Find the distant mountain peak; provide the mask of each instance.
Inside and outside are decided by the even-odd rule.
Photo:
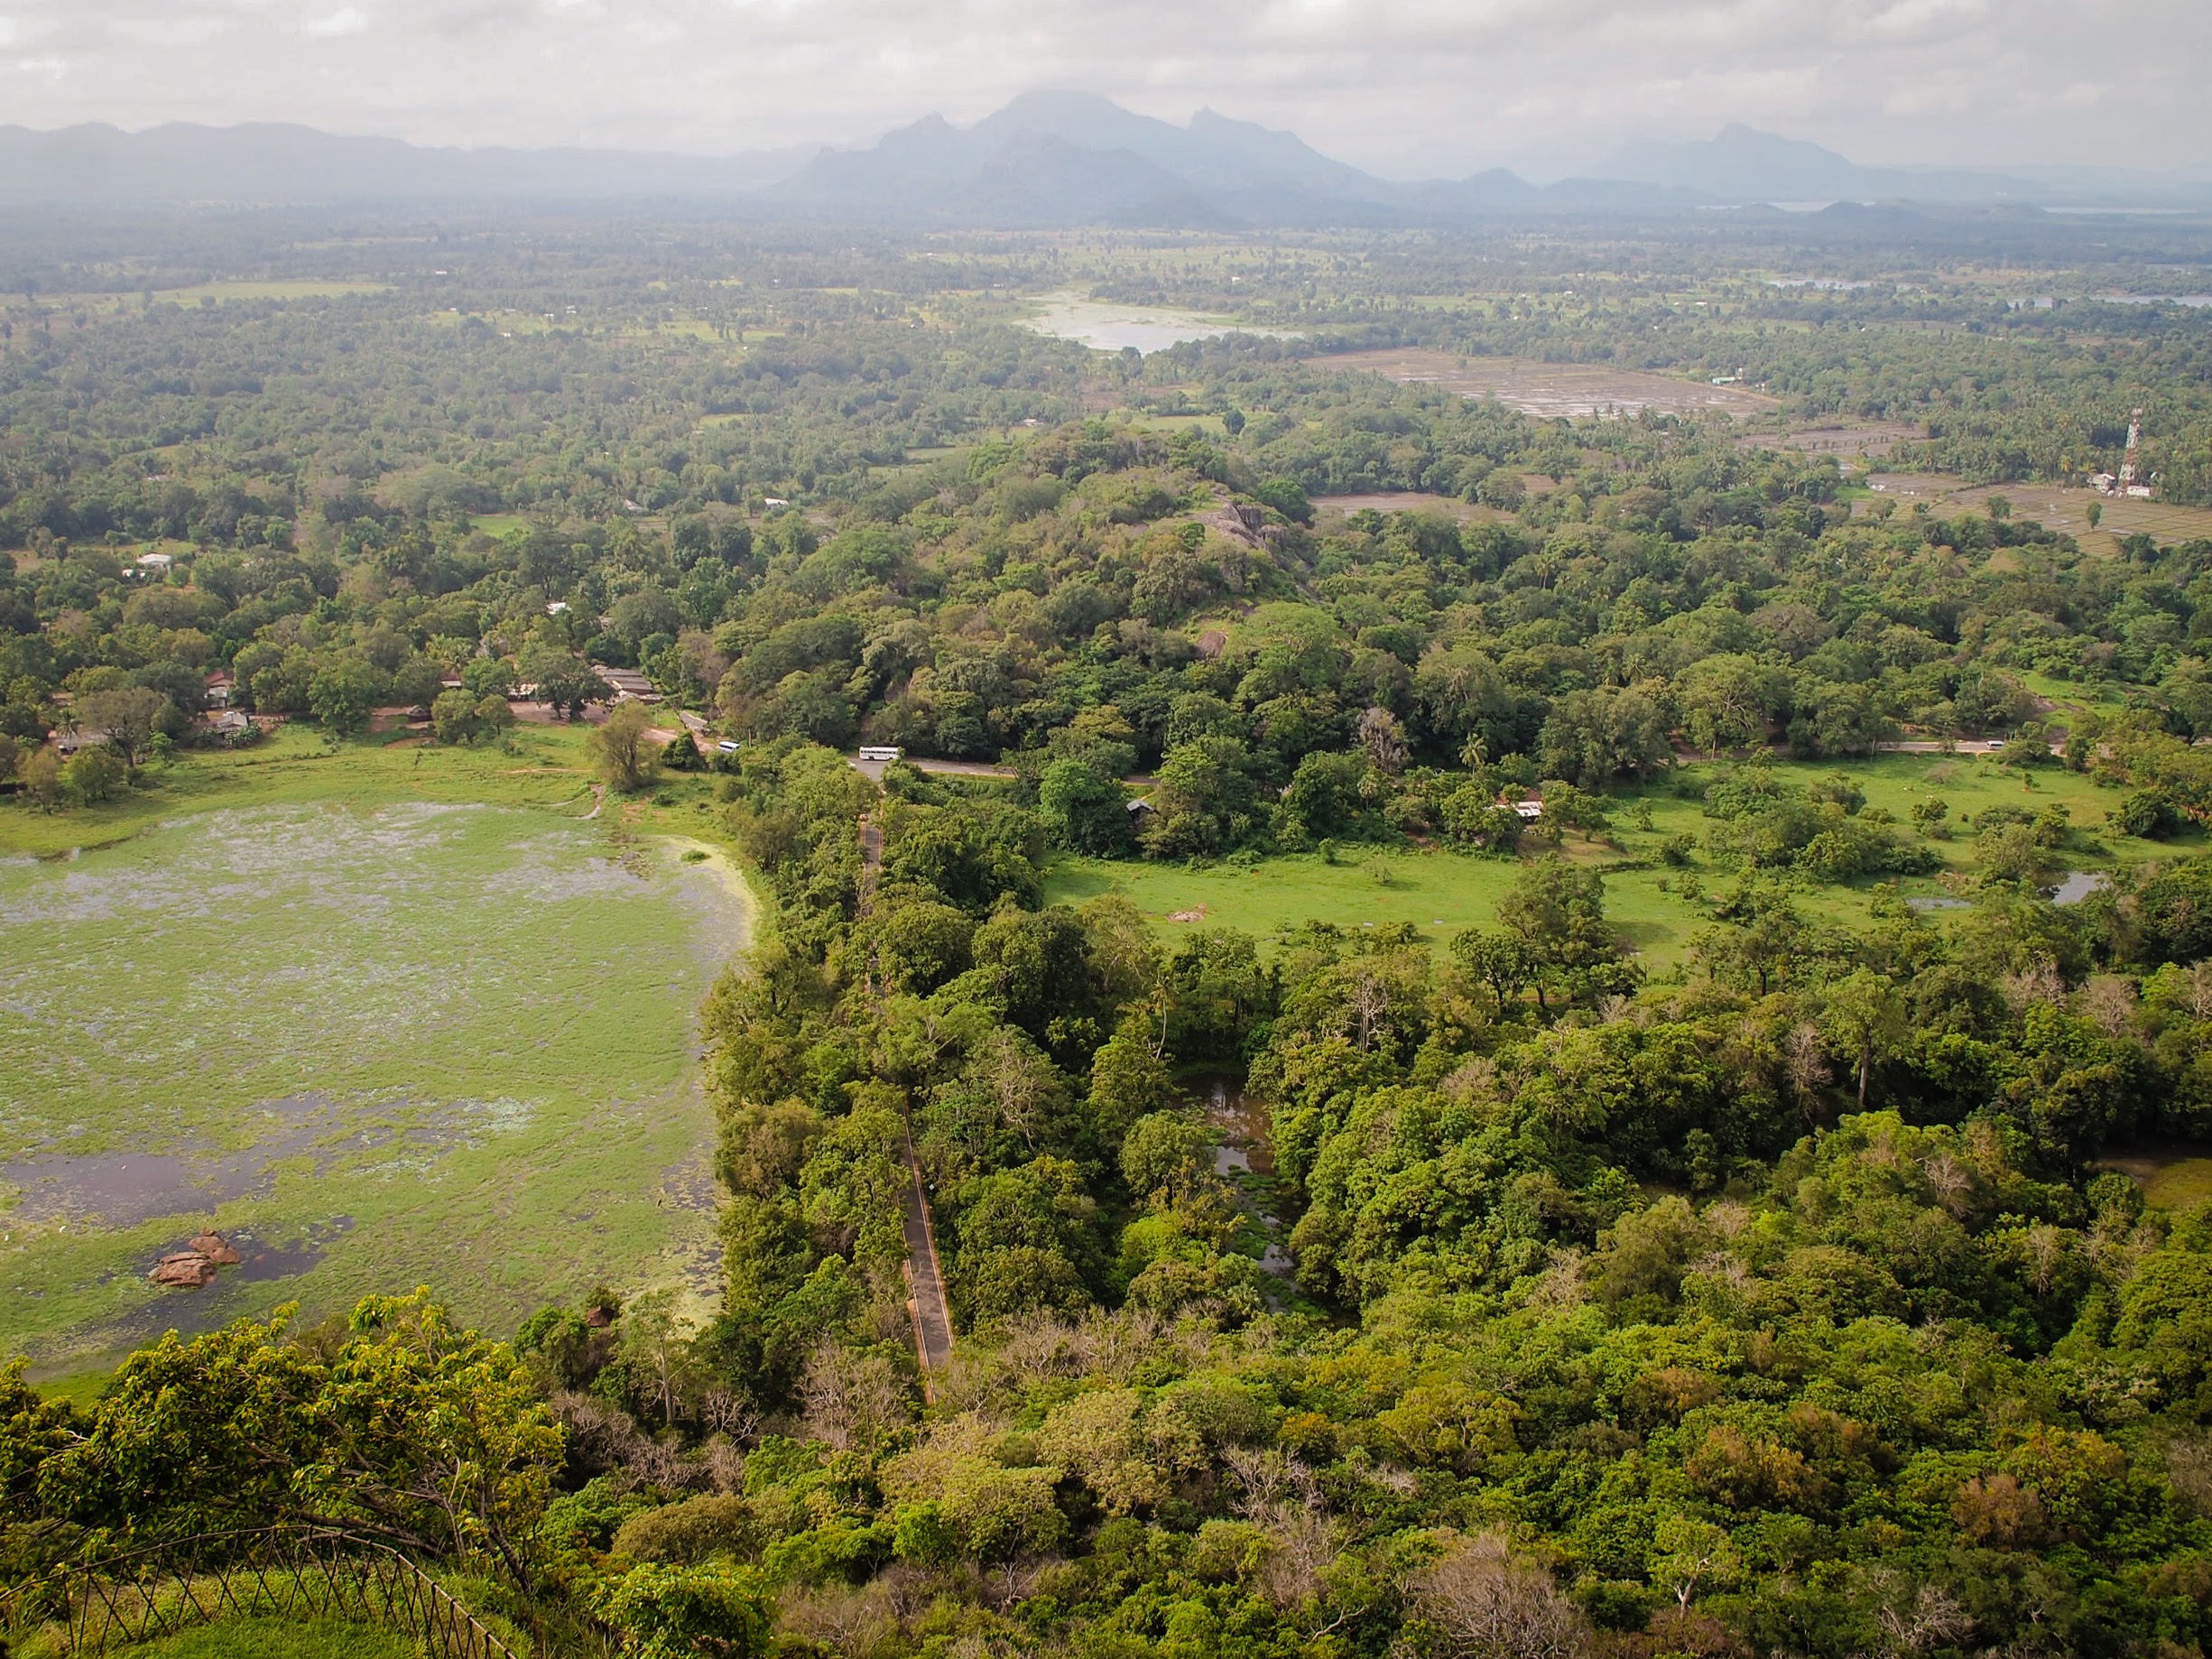
[[[989,118],[1015,118],[1032,115],[1058,116],[1076,112],[1112,118],[1143,119],[1102,94],[1074,88],[1038,88],[1017,94]]]
[[[1411,209],[1402,191],[1314,151],[1295,135],[1201,109],[1184,126],[1132,111],[1098,93],[1042,89],[1023,94],[968,126],[918,123],[887,135],[875,147],[820,157],[777,189],[776,197],[800,211],[871,214],[939,221],[967,216],[1013,225],[1141,222],[1145,213],[1173,214],[1155,222],[1219,226],[1245,222],[1333,223],[1406,220]]]

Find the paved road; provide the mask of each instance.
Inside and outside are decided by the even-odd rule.
[[[912,1143],[910,1122],[905,1138],[910,1181],[904,1200],[903,1232],[907,1255],[906,1273],[912,1298],[912,1308],[919,1358],[925,1376],[925,1391],[929,1374],[940,1372],[950,1363],[953,1336],[939,1262],[934,1242],[932,1220],[919,1160]]]
[[[2005,746],[2004,739],[1961,738],[1948,742],[1938,740],[1879,741],[1873,746],[1875,752],[1924,754],[1953,753],[1963,755],[1995,754]],[[1678,748],[1674,751],[1677,763],[1683,765],[1701,764],[1725,758],[1723,755]],[[1766,746],[1766,753],[1785,757],[1790,752],[1788,745],[1778,743]],[[2061,741],[2049,744],[2052,755],[2063,755],[2065,746]],[[1747,753],[1739,749],[1729,754]]]
[[[1013,768],[980,763],[911,757],[906,764],[925,774],[944,776],[1008,780],[1016,779],[1020,774]],[[859,759],[848,756],[848,764],[863,775],[880,783],[886,763]],[[1133,788],[1148,789],[1158,782],[1152,774],[1136,774],[1124,777],[1121,782]]]
[[[1019,775],[1012,769],[976,763],[914,758],[905,763],[924,773],[937,775],[1011,780]],[[880,783],[887,763],[852,756],[847,761],[856,770],[873,782]]]
[[[1946,744],[1939,741],[1909,740],[1891,742],[1878,742],[1874,746],[1877,752],[1914,753],[1947,753]],[[1997,752],[2004,746],[2004,739],[1957,739],[1950,745],[1948,752],[1965,754]]]

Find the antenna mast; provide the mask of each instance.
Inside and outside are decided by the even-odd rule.
[[[2138,463],[2142,425],[2144,411],[2140,407],[2133,411],[2127,435],[2125,453],[2117,481],[2119,494],[2131,494],[2140,482]]]

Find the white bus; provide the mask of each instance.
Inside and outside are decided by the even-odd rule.
[[[903,752],[902,747],[892,746],[864,746],[858,748],[857,758],[863,762],[882,763],[891,763],[902,760]]]

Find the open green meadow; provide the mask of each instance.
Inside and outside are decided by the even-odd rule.
[[[392,1628],[331,1619],[296,1622],[273,1617],[227,1621],[190,1629],[149,1643],[115,1650],[134,1659],[415,1659],[422,1649],[411,1636]]]
[[[1047,873],[1046,897],[1069,904],[1118,892],[1169,934],[1199,926],[1234,928],[1266,936],[1314,919],[1350,929],[1411,923],[1427,937],[1446,938],[1468,926],[1490,924],[1520,863],[1432,847],[1377,847],[1344,844],[1332,865],[1313,853],[1197,866],[1060,857]],[[1662,973],[1684,962],[1696,932],[1711,924],[1710,897],[1735,877],[1700,846],[1687,868],[1666,866],[1660,848],[1672,836],[1703,838],[1714,823],[1704,812],[1704,792],[1724,768],[1702,762],[1609,800],[1611,829],[1599,837],[1567,836],[1560,852],[1569,861],[1606,870],[1608,915],[1650,970]],[[1865,792],[1867,807],[1887,810],[1910,834],[1911,806],[1931,797],[1948,802],[1953,826],[1998,804],[2037,811],[2063,804],[2079,833],[2061,857],[2069,867],[2097,873],[2205,847],[2201,831],[2160,843],[2122,837],[2105,821],[2122,797],[2079,774],[2051,765],[2024,773],[1973,755],[1886,754],[1852,762],[1775,762],[1776,775],[1801,786],[1844,773]],[[1809,918],[1863,922],[1874,884],[1801,885],[1793,898]],[[1975,833],[1970,821],[1945,839],[1928,842],[1944,861],[1945,874],[1902,880],[1897,888],[1906,896],[1948,896],[1943,876],[1971,877],[1975,872]],[[1638,807],[1648,810],[1650,829],[1643,828]]]
[[[2178,1212],[2191,1210],[2212,1200],[2212,1158],[2203,1155],[2203,1148],[2182,1145],[2164,1145],[2130,1149],[2108,1154],[2098,1161],[2098,1166],[2128,1174],[2143,1188],[2146,1200],[2152,1205]]]
[[[1411,923],[1440,937],[1490,919],[1519,867],[1510,860],[1466,857],[1449,852],[1346,847],[1333,867],[1315,854],[1280,857],[1248,865],[1223,863],[1202,867],[1063,857],[1052,864],[1046,879],[1046,898],[1075,904],[1113,892],[1126,897],[1151,919],[1169,928],[1228,928],[1267,936],[1313,919],[1353,928]]]
[[[664,804],[595,805],[573,731],[523,728],[514,752],[365,745],[327,753],[311,735],[289,730],[258,750],[179,763],[153,789],[111,807],[52,817],[0,814],[0,1354],[25,1351],[50,1377],[91,1370],[171,1327],[196,1330],[298,1300],[304,1321],[342,1311],[362,1293],[434,1284],[473,1321],[504,1331],[533,1307],[606,1283],[628,1291],[662,1283],[711,1294],[715,1282],[711,1118],[699,1085],[694,1010],[714,975],[748,936],[750,904],[725,853],[707,841],[703,785],[672,784]],[[160,1256],[212,1226],[245,1258],[200,1290],[157,1290],[144,1275]]]
[[[307,299],[332,299],[391,292],[391,284],[371,280],[279,280],[217,281],[157,292],[156,300],[191,304],[203,301],[287,301]]]

